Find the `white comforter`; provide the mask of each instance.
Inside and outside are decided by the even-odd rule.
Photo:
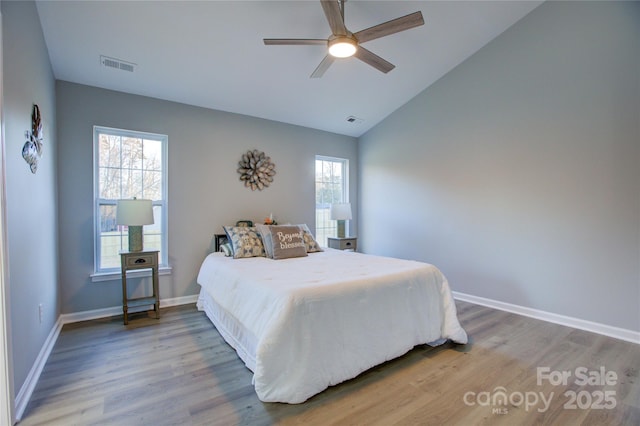
[[[320,253],[311,253],[308,257],[279,260],[264,258],[233,259],[214,254],[208,256],[202,264],[197,281],[225,311],[237,319],[256,339],[255,365],[246,365],[254,371],[254,385],[259,399],[266,402],[301,403],[330,386],[347,380],[376,365],[404,354],[417,345],[427,343],[442,343],[446,338],[462,344],[467,343],[467,335],[458,322],[455,305],[446,278],[436,267],[424,263],[327,249]]]

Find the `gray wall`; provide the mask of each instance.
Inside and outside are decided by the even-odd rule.
[[[315,155],[335,156],[350,159],[350,192],[353,200],[357,200],[357,139],[270,121],[58,81],[57,97],[59,155],[59,197],[60,265],[62,314],[118,306],[121,302],[121,281],[91,282],[89,276],[93,270],[93,227],[92,128],[96,125],[165,134],[169,140],[169,206],[169,259],[174,274],[160,278],[160,294],[162,299],[193,295],[200,291],[196,281],[199,266],[211,247],[213,234],[222,232],[222,226],[232,224],[239,219],[261,221],[272,212],[279,222],[306,223],[315,231],[315,199],[314,168]],[[277,172],[274,182],[266,190],[253,192],[241,185],[236,170],[239,159],[248,149],[262,150],[273,159]],[[353,212],[357,214],[357,201]]]
[[[640,4],[636,2],[546,2],[368,133],[359,140],[360,188],[360,247],[366,252],[417,259],[438,265],[448,277],[455,291],[633,330],[640,330]]]
[[[3,66],[5,153],[6,168],[5,182],[7,198],[7,232],[9,283],[9,296],[15,392],[20,390],[49,333],[53,328],[59,314],[58,299],[57,218],[56,187],[56,132],[55,83],[34,2],[2,2],[1,4],[3,24]],[[21,154],[25,131],[31,129],[31,115],[33,103],[39,105],[42,114],[44,139],[43,154],[36,174],[32,174]],[[39,321],[39,303],[44,307],[42,322]]]

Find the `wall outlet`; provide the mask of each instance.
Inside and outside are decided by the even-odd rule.
[[[39,323],[41,324],[43,319],[43,303],[39,304]]]

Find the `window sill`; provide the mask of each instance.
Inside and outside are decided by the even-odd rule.
[[[90,277],[92,282],[99,282],[108,281],[121,280],[123,274],[119,271],[113,271],[115,272],[97,273],[91,274]],[[151,275],[151,270],[147,269],[142,270],[132,271],[127,273],[127,278],[150,277]],[[172,266],[165,266],[159,268],[158,274],[161,276],[166,275],[170,275],[172,272]]]

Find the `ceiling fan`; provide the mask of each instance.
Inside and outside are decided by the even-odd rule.
[[[424,19],[420,11],[353,33],[346,28],[344,21],[344,5],[347,0],[320,0],[327,20],[333,34],[327,39],[279,39],[267,38],[263,40],[265,45],[324,45],[328,47],[328,53],[311,75],[311,78],[320,78],[334,61],[338,58],[344,58],[353,56],[384,73],[391,71],[396,66],[361,46],[362,43],[413,28],[424,24]]]

